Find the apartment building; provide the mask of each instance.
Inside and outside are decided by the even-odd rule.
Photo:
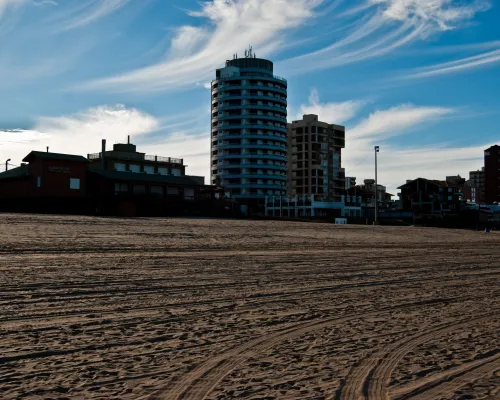
[[[341,166],[342,157],[341,152],[345,145],[345,127],[320,121],[316,114],[304,115],[302,119],[294,121],[288,125],[288,192],[290,196],[312,196],[319,201],[326,201],[341,202],[345,191],[345,171]]]

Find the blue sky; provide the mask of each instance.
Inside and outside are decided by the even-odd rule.
[[[289,121],[306,113],[316,113],[323,121],[345,125],[347,141],[342,160],[348,176],[355,176],[360,180],[373,177],[373,145],[381,146],[379,180],[393,191],[407,179],[420,176],[435,179],[454,174],[468,175],[469,170],[481,168],[484,147],[500,142],[499,114],[500,106],[500,5],[494,0],[167,0],[0,0],[0,162],[10,157],[16,166],[31,149],[84,154],[99,151],[101,138],[107,138],[109,144],[122,141],[130,134],[140,150],[159,155],[185,158],[189,174],[209,176],[210,92],[207,87],[215,73],[234,52],[242,55],[250,44],[258,55],[275,61],[275,74],[289,79]]]

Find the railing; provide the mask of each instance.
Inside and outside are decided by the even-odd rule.
[[[178,164],[182,165],[183,163],[183,159],[172,158],[168,157],[154,156],[150,155],[146,155],[145,158],[146,161],[152,161],[166,163],[174,164]]]
[[[126,160],[140,160],[157,162],[175,164],[183,165],[183,159],[179,159],[175,158],[165,157],[149,155],[143,155],[140,153],[134,153],[124,152],[110,151],[105,153],[105,157]],[[90,160],[98,160],[102,158],[102,153],[94,153],[92,154],[88,154],[87,158]]]

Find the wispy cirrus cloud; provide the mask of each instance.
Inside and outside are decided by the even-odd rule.
[[[411,79],[426,78],[441,75],[457,73],[468,70],[489,66],[500,63],[500,48],[477,55],[464,58],[449,62],[442,63],[429,66],[418,69],[407,75],[402,77],[404,79]]]
[[[176,89],[182,86],[192,86],[201,80],[210,79],[215,68],[221,66],[221,59],[227,58],[247,47],[249,43],[258,48],[259,55],[263,56],[278,48],[282,43],[282,36],[287,30],[297,27],[314,16],[314,10],[322,4],[324,0],[215,0],[202,3],[200,11],[191,11],[189,15],[203,20],[202,26],[182,26],[176,30],[167,57],[154,65],[121,74],[117,76],[101,79],[85,84],[82,88],[102,89],[119,92],[124,91],[164,91]]]
[[[131,0],[80,0],[70,7],[63,10],[53,16],[52,22],[55,26],[57,31],[61,32],[84,27],[97,21],[117,11],[129,3]]]
[[[358,25],[349,34],[318,50],[311,52],[283,61],[280,65],[291,73],[299,73],[345,65],[385,55],[390,53],[399,48],[427,37],[438,31],[452,30],[458,28],[464,23],[471,20],[479,12],[486,11],[492,4],[486,0],[477,0],[465,4],[451,0],[369,0],[361,5],[356,5],[342,15],[357,15],[361,12],[365,12]]]
[[[349,138],[356,138],[385,139],[395,135],[399,135],[415,125],[427,123],[456,112],[453,108],[439,107],[419,107],[409,104],[404,104],[385,110],[379,110],[372,113],[365,119],[361,121],[349,131]]]

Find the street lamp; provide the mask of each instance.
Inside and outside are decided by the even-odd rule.
[[[5,163],[5,171],[9,170],[8,169],[8,164],[11,160],[12,159],[7,159]]]
[[[378,223],[378,185],[377,166],[377,155],[379,152],[379,146],[375,146],[374,148],[375,154],[375,210],[374,208],[375,213],[374,220],[376,226]]]

